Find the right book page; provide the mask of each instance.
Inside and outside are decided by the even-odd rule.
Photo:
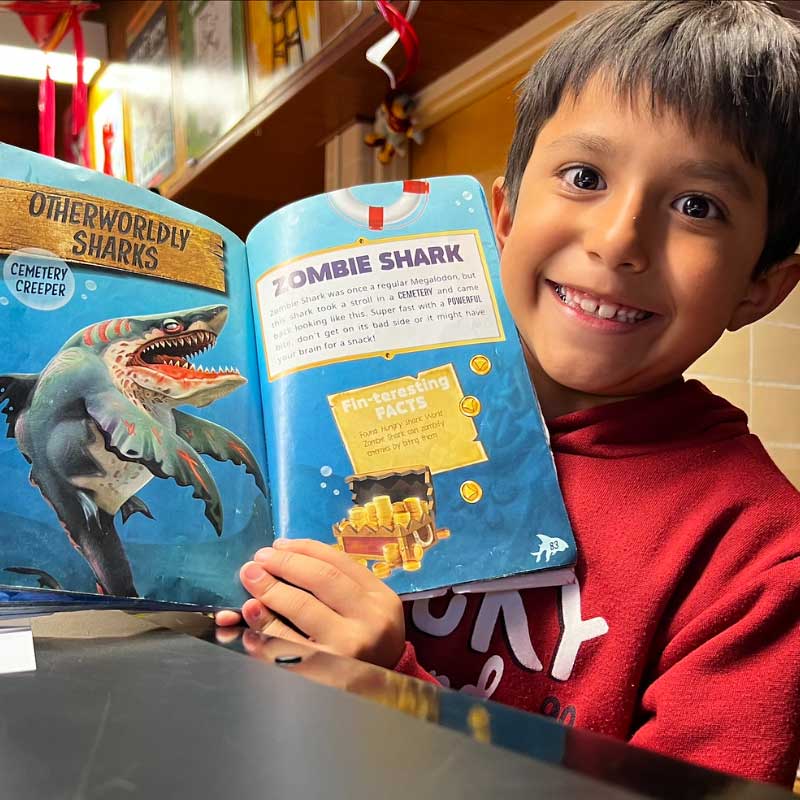
[[[483,191],[473,178],[458,176],[357,187],[299,201],[276,212],[253,228],[247,246],[262,386],[276,536],[315,538],[337,547],[372,570],[400,595],[434,592],[449,587],[529,574],[535,583],[565,583],[577,555],[543,423],[499,278],[499,260]]]

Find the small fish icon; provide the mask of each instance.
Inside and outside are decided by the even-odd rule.
[[[536,557],[537,564],[544,554],[546,562],[549,562],[552,554],[564,551],[569,549],[569,544],[560,538],[547,536],[542,534],[537,534],[537,537],[540,541],[540,546],[538,552],[530,554]]]

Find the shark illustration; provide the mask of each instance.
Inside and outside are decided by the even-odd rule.
[[[530,553],[536,557],[537,564],[539,563],[541,556],[545,555],[545,561],[549,563],[552,554],[564,551],[569,548],[569,544],[560,538],[547,536],[542,534],[537,534],[540,544],[539,550],[535,553]]]
[[[53,509],[71,541],[91,567],[101,593],[137,597],[130,565],[113,521],[119,511],[124,522],[137,511],[153,519],[147,505],[135,495],[154,477],[173,479],[178,485],[193,487],[193,496],[205,502],[205,514],[219,536],[223,530],[223,513],[218,489],[200,454],[243,466],[266,496],[265,482],[254,456],[242,440],[223,427],[175,409],[180,405],[206,406],[247,382],[234,368],[212,370],[191,364],[189,359],[214,346],[227,318],[227,306],[209,306],[156,316],[119,318],[96,323],[74,334],[39,374],[0,375],[0,405],[8,424],[7,437],[15,438],[22,454],[31,465],[30,480]]]

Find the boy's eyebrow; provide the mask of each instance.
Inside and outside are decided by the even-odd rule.
[[[738,195],[745,201],[753,200],[753,193],[747,181],[733,165],[710,160],[699,159],[686,161],[679,165],[676,172],[681,175],[691,178],[704,179],[722,184]]]
[[[607,138],[597,135],[577,132],[565,135],[555,140],[547,145],[547,149],[553,149],[565,145],[576,145],[586,150],[604,155],[612,155],[615,150],[613,143]]]

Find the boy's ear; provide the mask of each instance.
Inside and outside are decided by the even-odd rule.
[[[505,179],[499,176],[494,182],[492,188],[492,220],[498,246],[501,253],[502,253],[506,240],[510,232],[512,224],[512,216],[510,208],[508,204],[505,188]]]
[[[732,332],[764,317],[776,308],[788,296],[800,279],[800,255],[794,254],[753,278],[747,293],[735,310],[727,327]]]

